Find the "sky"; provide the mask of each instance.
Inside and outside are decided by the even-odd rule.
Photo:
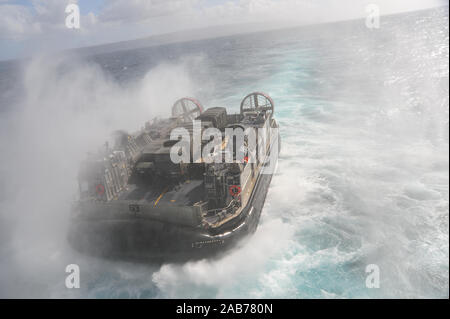
[[[373,3],[378,5],[381,15],[448,5],[448,0],[0,0],[0,60],[26,57],[42,51],[55,51],[67,49],[135,39],[148,36],[187,30],[220,26],[243,25],[242,31],[245,32],[245,25],[252,24],[267,25],[267,28],[318,23],[358,18],[363,18],[367,15],[366,6]],[[66,5],[76,3],[80,10],[80,29],[67,28],[65,22],[67,15],[65,11]],[[214,36],[213,30],[210,36]]]

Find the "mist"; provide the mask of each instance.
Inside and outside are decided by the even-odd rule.
[[[65,265],[79,262],[80,257],[76,257],[66,243],[66,232],[71,202],[77,198],[77,174],[80,161],[86,157],[87,152],[95,152],[109,139],[113,130],[122,129],[132,132],[143,126],[145,122],[157,116],[169,116],[172,103],[181,96],[195,95],[196,91],[184,62],[156,65],[144,77],[132,85],[122,86],[96,64],[68,55],[64,56],[42,56],[34,58],[23,67],[23,90],[18,103],[10,108],[13,112],[3,113],[1,120],[2,169],[1,173],[2,187],[6,193],[0,207],[0,215],[2,239],[0,261],[0,296],[5,297],[41,296],[50,298],[52,290],[48,285],[64,285]]]

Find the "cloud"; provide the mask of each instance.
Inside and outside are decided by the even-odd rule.
[[[71,3],[77,3],[77,0],[59,1],[61,0],[32,0],[30,6],[20,5],[3,4],[0,0],[0,39],[9,39],[18,40],[24,38],[41,34],[52,33],[65,30],[65,20],[66,16],[65,11],[66,6]],[[90,15],[85,16],[90,18]]]
[[[33,16],[31,10],[23,6],[18,5],[0,4],[0,37],[5,38],[15,38],[21,35],[29,33],[34,33],[40,31],[40,26],[34,22]]]
[[[30,5],[22,5],[12,4],[8,1],[0,0],[0,44],[2,48],[0,58],[28,56],[31,51],[52,50],[59,50],[119,41],[189,29],[205,28],[249,23],[260,24],[262,29],[349,19],[364,17],[366,13],[365,8],[367,4],[374,3],[379,5],[382,14],[410,10],[414,10],[449,4],[442,0],[399,0],[394,2],[387,0],[337,0],[222,0],[211,2],[207,0],[105,0],[98,12],[89,12],[81,16],[81,26],[79,30],[65,28],[65,6],[70,3],[77,3],[83,8],[88,3],[81,0],[31,0]]]
[[[395,1],[383,0],[342,0],[338,1],[326,0],[319,1],[315,0],[230,0],[222,4],[201,9],[201,14],[199,18],[209,21],[214,21],[226,24],[227,22],[238,23],[267,23],[274,22],[296,24],[303,24],[318,23],[341,20],[351,19],[364,17],[367,14],[365,9],[367,5],[373,3],[378,5],[382,14],[422,9],[430,7],[448,4],[447,2],[440,0],[399,0]]]
[[[159,17],[192,13],[195,7],[199,2],[199,0],[150,0],[152,1],[144,0],[111,0],[106,3],[103,11],[99,15],[100,20],[107,22],[135,22],[144,21],[154,17]]]

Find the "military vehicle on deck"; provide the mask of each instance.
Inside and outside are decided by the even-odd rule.
[[[226,108],[215,107],[204,110],[201,104],[193,98],[182,98],[173,105],[171,118],[158,119],[145,123],[145,127],[132,134],[121,131],[115,132],[115,140],[113,148],[107,145],[95,155],[90,155],[81,165],[79,173],[79,199],[73,204],[68,240],[76,250],[93,255],[125,259],[185,260],[211,256],[224,251],[256,230],[280,149],[278,125],[274,117],[274,103],[268,95],[258,92],[246,95],[240,106],[240,113],[228,114]],[[220,134],[220,143],[214,143],[211,137],[203,138],[208,129],[213,129]],[[249,132],[239,139],[229,132]],[[184,152],[187,160],[173,161]],[[176,132],[187,132],[187,138],[183,140]],[[195,148],[196,132],[201,134],[197,139],[198,149]]]

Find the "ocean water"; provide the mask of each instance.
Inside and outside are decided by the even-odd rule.
[[[382,17],[380,29],[367,29],[362,20],[259,33],[115,52],[82,58],[74,54],[62,56],[36,56],[24,62],[0,62],[0,255],[0,297],[129,298],[384,298],[449,298],[449,53],[448,7],[438,9]],[[257,233],[220,258],[177,264],[149,265],[98,259],[81,255],[71,250],[65,240],[70,203],[76,196],[77,165],[87,152],[104,142],[110,132],[118,128],[137,129],[154,116],[167,116],[172,103],[180,96],[196,96],[206,107],[226,106],[229,111],[238,111],[240,100],[251,91],[265,91],[275,100],[275,115],[280,124],[282,144],[277,173],[273,178]],[[65,266],[74,263],[81,267],[81,289],[65,289]],[[366,288],[367,265],[377,265],[380,273],[380,288]]]

